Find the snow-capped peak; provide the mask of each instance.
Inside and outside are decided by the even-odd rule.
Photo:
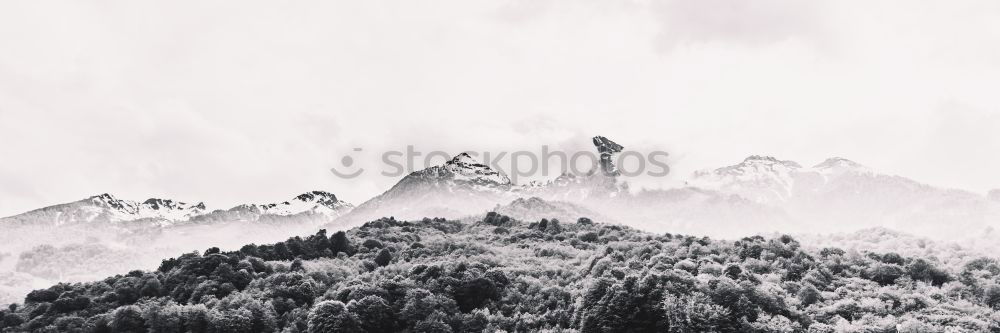
[[[234,207],[230,210],[243,210],[258,214],[263,214],[289,216],[304,213],[311,213],[322,214],[330,216],[338,216],[353,208],[352,204],[339,200],[334,194],[323,191],[311,191],[299,195],[288,201],[278,203],[260,204],[245,204]]]
[[[176,202],[172,200],[166,199],[150,198],[145,201],[141,204],[153,210],[168,209],[166,210],[185,209],[198,209],[203,210],[206,208],[204,203],[200,202],[196,204],[192,205],[188,205],[182,202]]]
[[[167,199],[151,198],[141,202],[123,199],[119,199],[107,193],[90,197],[86,199],[99,209],[105,209],[112,220],[130,220],[151,218],[152,219],[161,219],[173,221],[180,221],[204,213],[206,210],[204,203],[191,204]]]
[[[297,202],[309,203],[325,207],[336,210],[351,206],[350,204],[337,198],[334,194],[323,191],[312,191],[297,196],[292,200]]]
[[[744,181],[763,178],[784,177],[793,171],[801,169],[801,165],[793,161],[781,160],[771,156],[751,155],[738,164],[724,167],[712,170],[703,170],[695,173],[695,178],[704,180],[708,178],[722,180],[725,178],[736,178],[731,180],[737,180]]]
[[[469,154],[465,152],[464,152],[457,155],[451,160],[446,163],[451,164],[478,164],[478,161],[475,159]]]
[[[475,182],[481,182],[494,183],[500,185],[510,185],[511,181],[507,176],[497,171],[492,169],[488,166],[479,162],[467,153],[463,152],[444,164],[443,169],[449,172],[455,180],[461,180]]]
[[[104,193],[87,198],[95,205],[101,207],[115,210],[128,213],[135,213],[135,203],[127,200],[121,200],[108,193]]]
[[[751,155],[738,164],[711,170],[697,171],[690,183],[694,186],[723,191],[729,193],[734,193],[756,202],[766,202],[776,200],[785,200],[790,196],[794,182],[794,174],[802,169],[801,165],[793,161],[781,160],[771,156]]]

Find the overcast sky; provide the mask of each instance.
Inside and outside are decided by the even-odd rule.
[[[418,150],[473,151],[537,150],[542,143],[560,147],[587,146],[589,135],[602,134],[628,147],[668,150],[673,174],[661,183],[679,182],[694,170],[737,163],[749,154],[766,154],[812,166],[831,156],[842,156],[877,169],[935,185],[983,192],[1000,184],[1000,1],[779,1],[775,0],[621,1],[535,0],[493,1],[197,1],[5,1],[0,4],[0,217],[105,192],[136,200],[157,197],[206,202],[212,208],[225,208],[241,202],[276,202],[308,190],[328,190],[356,204],[385,190],[398,179],[371,173],[355,179],[339,179],[328,171],[350,152],[356,167],[377,167],[380,152],[413,144]]]

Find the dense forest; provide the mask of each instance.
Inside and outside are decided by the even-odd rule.
[[[156,271],[136,271],[89,283],[60,284],[31,292],[22,303],[0,311],[0,332],[21,332],[530,332],[1000,332],[1000,262],[991,258],[970,258],[960,263],[945,262],[931,255],[913,257],[893,252],[862,252],[831,247],[815,249],[804,246],[790,236],[754,237],[726,241],[685,235],[648,233],[622,226],[593,223],[590,219],[519,221],[493,212],[471,223],[440,219],[406,222],[385,218],[327,236],[327,231],[266,245],[247,245],[235,252],[213,248],[165,260]]]

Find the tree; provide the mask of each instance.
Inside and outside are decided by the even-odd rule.
[[[903,276],[905,272],[904,272],[903,268],[895,264],[877,264],[870,275],[872,275],[871,280],[883,285],[889,285],[894,283],[896,279]]]
[[[213,332],[224,333],[236,333],[251,332],[253,315],[248,311],[240,309],[234,310],[224,310],[220,311],[216,310],[211,310],[211,321],[210,321]]]
[[[203,255],[206,256],[213,254],[218,254],[222,251],[217,247],[211,247],[205,251]]]
[[[386,266],[390,263],[392,259],[392,255],[388,249],[384,248],[378,253],[378,254],[374,260],[375,263],[379,266]]]
[[[928,282],[935,286],[940,286],[951,279],[948,273],[936,267],[928,261],[922,258],[914,259],[906,268],[907,274],[914,280]]]
[[[182,317],[187,331],[194,333],[206,333],[209,329],[211,318],[210,313],[206,306],[201,304],[190,306],[185,306],[182,310]]]
[[[428,289],[410,289],[405,296],[405,302],[400,314],[400,317],[409,324],[414,325],[418,322],[425,319],[435,311],[440,311],[444,313],[452,313],[459,312],[454,300],[444,295],[433,294]]]
[[[87,332],[86,327],[86,321],[84,318],[76,316],[68,316],[64,317],[61,317],[55,320],[54,324],[59,332],[78,333],[82,333]]]
[[[15,327],[20,325],[24,322],[24,318],[16,314],[12,313],[7,313],[2,316],[0,323],[0,327]]]
[[[455,300],[459,309],[463,312],[467,313],[476,308],[479,308],[489,300],[494,300],[499,299],[500,295],[498,288],[493,281],[482,277],[464,281],[455,288]]]
[[[372,295],[348,303],[348,309],[357,316],[360,326],[364,331],[373,333],[386,332],[393,332],[395,325],[395,316],[391,307],[382,297]]]
[[[342,252],[348,255],[353,255],[354,253],[353,247],[345,232],[343,231],[337,231],[330,239],[331,245],[331,249],[334,254]]]
[[[984,303],[988,306],[994,309],[1000,309],[1000,285],[996,284],[992,284],[988,287],[987,287],[984,293]]]
[[[418,333],[449,333],[453,332],[452,328],[441,320],[436,318],[434,319],[429,319],[418,322],[415,326],[413,332]]]
[[[701,293],[697,293],[692,295],[667,295],[663,302],[669,328],[666,332],[675,333],[698,332],[716,332],[723,327],[730,314],[726,308],[712,303],[711,299]]]
[[[24,300],[28,303],[33,303],[50,302],[54,301],[59,297],[59,293],[53,290],[49,289],[41,289],[30,291]]]
[[[145,333],[147,329],[139,307],[133,305],[117,308],[112,314],[112,319],[110,325],[111,331],[114,333]]]
[[[797,298],[801,301],[804,306],[808,306],[817,302],[820,300],[820,293],[813,285],[809,284],[805,284],[799,291],[797,294]]]
[[[146,297],[155,297],[159,295],[162,291],[162,285],[159,279],[152,275],[150,275],[143,280],[142,286],[139,292],[141,296]]]
[[[308,316],[308,333],[346,333],[363,332],[357,318],[347,308],[342,302],[336,301],[325,301],[319,303],[313,307]]]

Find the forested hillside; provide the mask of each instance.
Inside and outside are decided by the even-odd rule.
[[[473,223],[436,219],[411,222],[382,219],[329,237],[325,231],[269,245],[247,245],[238,251],[224,252],[216,248],[163,261],[155,272],[137,271],[86,284],[62,284],[29,293],[24,303],[2,310],[0,326],[4,332],[430,332],[531,331],[648,332],[1000,332],[1000,262],[991,258],[977,258],[946,266],[932,256],[909,257],[894,253],[867,253],[830,248],[807,250],[790,236],[754,237],[724,241],[686,235],[652,234],[617,225],[596,224],[583,217],[577,221],[517,221],[492,212]]]

